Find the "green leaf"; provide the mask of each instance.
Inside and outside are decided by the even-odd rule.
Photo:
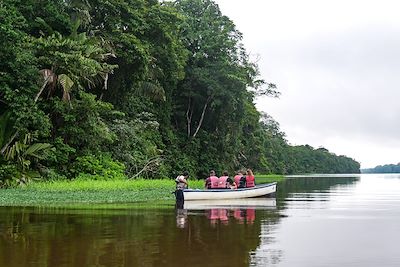
[[[47,143],[35,143],[27,148],[25,152],[24,151],[23,156],[32,156],[38,158],[42,158],[36,153],[38,152],[46,150],[52,147],[52,145]]]
[[[65,101],[69,101],[70,99],[70,94],[69,94],[71,90],[74,85],[74,83],[70,77],[65,74],[61,74],[58,76],[58,80],[63,90],[63,100]]]

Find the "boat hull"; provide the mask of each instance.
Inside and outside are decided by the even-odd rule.
[[[234,190],[228,189],[211,189],[205,190],[187,189],[183,191],[184,196],[184,200],[208,200],[229,199],[250,198],[264,196],[269,195],[276,192],[276,183],[272,183],[268,184],[262,184],[255,187],[249,188],[242,188]]]

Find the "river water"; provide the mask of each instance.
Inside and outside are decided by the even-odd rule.
[[[183,208],[167,203],[155,208],[127,204],[86,208],[0,207],[0,267],[41,266],[161,266],[291,266],[295,267],[330,266],[400,266],[400,254],[397,247],[400,236],[400,175],[369,175],[351,175],[292,177],[279,184],[276,197],[241,201],[237,200],[218,203],[194,203],[186,202]]]

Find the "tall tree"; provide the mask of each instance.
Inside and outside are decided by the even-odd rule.
[[[200,159],[205,163],[198,167],[204,173],[209,168],[215,167],[224,168],[232,168],[236,165],[240,165],[239,157],[243,156],[243,146],[242,142],[243,132],[243,127],[247,120],[246,105],[253,105],[254,92],[247,89],[262,90],[267,94],[275,94],[266,82],[258,78],[257,66],[251,62],[241,42],[243,36],[236,28],[233,22],[227,17],[222,15],[217,4],[209,0],[197,0],[193,1],[179,0],[173,4],[185,17],[182,27],[184,43],[189,52],[189,57],[185,71],[186,75],[184,80],[180,82],[174,95],[175,103],[175,110],[174,117],[176,130],[182,137],[182,143],[186,146],[191,146],[191,156],[196,160]],[[256,110],[254,124],[258,125],[259,114]]]
[[[29,35],[24,32],[28,27],[25,19],[15,7],[11,1],[4,1],[0,6],[0,38],[2,41],[0,48],[0,115],[0,133],[1,133],[0,142],[3,154],[7,146],[11,144],[10,139],[14,140],[16,131],[19,131],[22,135],[33,130],[38,130],[41,136],[48,134],[50,126],[49,121],[42,110],[41,111],[35,103],[34,98],[38,91],[37,82],[39,78],[39,74],[37,71],[37,62],[33,54],[34,48]]]

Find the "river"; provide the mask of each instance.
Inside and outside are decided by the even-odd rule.
[[[61,208],[57,207],[0,207],[0,267],[41,266],[203,266],[288,266],[294,267],[331,266],[400,266],[400,256],[397,243],[400,239],[400,175],[363,174],[359,175],[328,175],[291,177],[278,184],[277,197],[240,201],[234,200],[214,206],[196,205],[186,202],[183,208],[166,203],[156,208],[131,204],[90,207]]]

